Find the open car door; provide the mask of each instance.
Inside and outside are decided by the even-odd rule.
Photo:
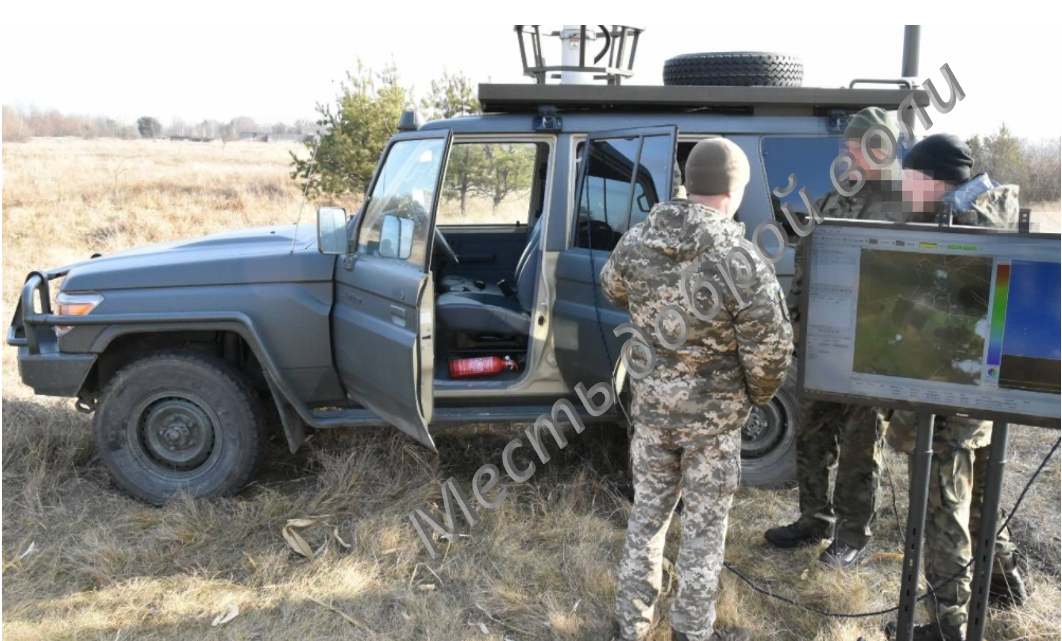
[[[557,266],[557,291],[553,314],[556,357],[563,377],[570,387],[580,383],[588,386],[609,379],[627,336],[616,337],[612,331],[630,318],[627,311],[614,308],[601,292],[599,282],[600,272],[620,238],[629,228],[645,219],[653,205],[671,199],[678,130],[676,126],[657,126],[632,129],[595,132],[589,134],[582,150],[571,215],[574,219],[568,248],[560,253]]]
[[[430,268],[435,218],[442,177],[451,141],[451,131],[447,129],[400,134],[392,139],[384,153],[352,234],[348,254],[337,261],[332,326],[335,363],[348,396],[429,448],[436,449],[428,429],[433,407],[434,347],[434,290]]]

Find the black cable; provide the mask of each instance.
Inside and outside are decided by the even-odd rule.
[[[728,562],[724,562],[724,567],[748,585],[755,591],[790,605],[825,617],[846,619],[865,618],[890,614],[899,610],[899,606],[877,611],[858,613],[841,613],[822,610],[800,603],[792,599],[774,593],[757,585],[754,581],[743,574]],[[997,531],[997,536],[1007,528],[1035,481],[1052,458],[1062,443],[1062,437],[1056,442],[1027,482],[1014,505]],[[916,602],[923,601],[964,574],[975,563],[972,559],[958,571],[938,586],[928,585],[926,592],[917,598]]]

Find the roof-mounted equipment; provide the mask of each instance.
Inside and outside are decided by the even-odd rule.
[[[565,25],[561,31],[542,32],[541,25],[516,25],[515,30],[518,40],[525,75],[534,78],[537,84],[546,84],[549,79],[559,79],[562,84],[589,84],[594,80],[606,80],[608,85],[618,85],[625,79],[633,76],[633,67],[639,38],[644,29],[625,25]],[[542,35],[560,40],[562,54],[560,65],[548,65],[542,42]],[[587,49],[600,40],[602,44],[596,54]]]

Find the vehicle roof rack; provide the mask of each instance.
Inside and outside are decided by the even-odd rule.
[[[928,96],[923,89],[894,88],[855,88],[695,86],[603,85],[488,84],[478,86],[479,100],[484,111],[490,113],[535,113],[543,105],[553,106],[559,111],[598,110],[627,111],[709,111],[766,116],[802,116],[825,115],[832,109],[852,113],[868,106],[894,109],[913,92],[916,104],[924,106],[929,105]]]

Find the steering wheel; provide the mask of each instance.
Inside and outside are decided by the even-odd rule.
[[[429,220],[427,212],[419,202],[412,200],[400,204],[397,210],[403,217],[426,222]],[[439,248],[443,251],[446,260],[454,265],[460,262],[456,254],[439,228],[435,226],[434,233],[434,247]]]
[[[439,228],[436,226],[434,230],[434,243],[435,247],[442,250],[447,261],[453,264],[459,264],[459,259],[454,251]]]

